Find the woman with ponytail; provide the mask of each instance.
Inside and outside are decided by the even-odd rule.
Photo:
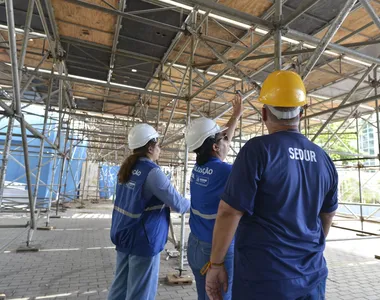
[[[223,130],[213,120],[205,118],[200,118],[193,121],[188,128],[185,136],[189,151],[194,151],[196,154],[196,163],[192,172],[190,184],[191,203],[190,216],[190,221],[189,221],[191,232],[189,237],[187,255],[189,264],[193,272],[195,278],[198,296],[198,300],[202,300],[209,299],[206,293],[205,286],[205,278],[203,270],[207,270],[210,266],[213,268],[224,265],[229,275],[233,273],[233,244],[231,245],[227,254],[223,262],[210,262],[213,230],[221,194],[222,194],[229,175],[233,166],[224,162],[228,152],[230,144],[236,128],[238,119],[242,116],[243,106],[241,97],[237,95],[233,102],[233,114]],[[228,292],[223,295],[223,299],[231,299],[231,294],[232,276],[228,282]]]
[[[171,184],[169,180],[156,163],[160,154],[160,148],[158,144],[158,134],[154,128],[147,124],[140,124],[132,128],[128,136],[129,147],[133,152],[122,165],[118,174],[118,182],[111,226],[111,240],[115,244],[117,255],[115,276],[108,296],[108,300],[136,300],[140,299],[149,300],[155,299],[157,289],[160,259],[160,253],[164,248],[167,240],[170,216],[170,208],[179,213],[184,213],[189,210],[190,203],[177,192]]]

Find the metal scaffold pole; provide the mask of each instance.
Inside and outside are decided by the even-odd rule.
[[[58,185],[56,197],[56,216],[58,216],[59,206],[61,197],[62,179],[66,164],[66,155],[67,155],[66,151],[68,139],[69,134],[70,122],[68,122],[66,131],[64,143],[63,147],[63,151],[65,155],[62,156],[61,166],[60,173],[58,180]]]
[[[99,203],[100,201],[100,180],[101,170],[102,166],[100,161],[98,162],[97,175],[97,181],[96,192],[95,203]]]
[[[378,144],[378,154],[379,166],[380,164],[380,123],[379,106],[379,102],[377,98],[375,102],[376,124],[377,134],[378,140],[377,138]],[[378,68],[377,66],[374,70],[374,93],[376,97],[378,94],[378,85],[379,83],[377,73]]]
[[[359,131],[358,116],[356,116],[356,124],[357,144],[357,150],[358,158],[357,162],[358,174],[358,182],[359,194],[360,204],[364,204],[363,203],[362,187],[361,176],[361,171],[360,154],[360,148]],[[363,218],[363,209],[362,205],[360,205],[360,213],[361,231],[365,230],[364,229]]]
[[[35,229],[35,213],[33,209],[34,206],[33,201],[32,187],[30,175],[29,155],[28,150],[28,143],[24,118],[22,114],[21,107],[20,81],[17,57],[17,52],[16,37],[14,17],[13,4],[13,0],[6,0],[5,2],[8,27],[8,36],[10,49],[11,63],[12,74],[13,88],[13,93],[15,113],[20,124],[21,129],[22,141],[24,156],[24,163],[25,167],[27,188],[30,212],[30,227]],[[29,244],[27,241],[27,247]]]
[[[193,66],[194,62],[195,42],[195,37],[193,34],[191,37],[191,50],[189,66],[188,70],[189,72],[188,100],[187,104],[186,125],[188,126],[190,122],[191,116],[191,96],[193,92]],[[185,219],[185,212],[181,217],[181,225],[180,248],[180,264],[179,271],[180,277],[184,271],[185,251],[185,225],[186,217]],[[183,179],[183,185],[182,189],[183,197],[186,197],[186,189],[188,166],[188,155],[189,151],[188,146],[185,142],[184,158]],[[192,22],[191,26],[195,27],[196,19],[196,13],[194,10],[192,13]]]
[[[43,156],[45,148],[45,141],[44,139],[40,139],[40,151],[38,159],[36,178],[36,180],[33,199],[34,205],[33,210],[35,210],[38,197],[38,193],[40,181],[41,172],[42,166]],[[53,85],[53,78],[51,78],[50,81],[48,89],[48,96],[46,100],[46,104],[44,116],[44,121],[43,125],[42,134],[45,135],[47,131],[47,124],[49,116],[49,109],[51,96]],[[32,238],[33,233],[30,229],[30,231],[28,235],[29,242],[30,242]],[[52,75],[54,72],[54,68],[53,66],[51,73]]]
[[[70,168],[70,165],[72,161],[73,142],[73,141],[74,140],[70,139],[70,144],[68,153],[66,170],[65,174],[64,189],[63,195],[67,198],[67,188],[68,176]],[[72,134],[69,135],[72,136]]]
[[[275,30],[274,34],[275,48],[274,52],[275,56],[274,58],[275,62],[275,69],[277,70],[281,70],[282,62],[281,56],[282,50],[281,52],[282,44],[281,30],[282,14],[282,0],[276,0],[275,5],[275,16],[274,21],[276,30]]]
[[[14,125],[14,118],[13,116],[9,116],[8,125],[6,136],[3,153],[2,162],[2,166],[0,172],[0,210],[1,212],[3,199],[5,182],[6,174],[11,147],[12,137]]]
[[[180,248],[180,264],[179,271],[181,277],[183,271],[184,271],[185,249],[185,233],[186,235],[185,228],[185,212],[181,217],[181,227]],[[186,195],[186,190],[188,162],[188,147],[186,143],[185,146],[185,151],[184,156],[185,154],[184,162],[183,181],[182,192],[184,198]],[[189,124],[190,120],[191,111],[190,110],[190,100],[187,104],[187,122],[185,123]],[[191,77],[192,73],[190,71],[190,79]]]
[[[46,227],[48,227],[50,223],[50,215],[51,207],[54,191],[54,187],[55,187],[54,183],[55,181],[55,177],[57,165],[57,152],[54,148],[53,150],[52,171],[50,185],[49,191],[50,190],[49,194],[49,198],[47,216]]]
[[[84,201],[85,185],[86,185],[87,175],[88,161],[87,156],[84,163],[84,177],[83,175],[81,190],[82,190],[81,195],[81,203],[79,207],[77,208],[85,208]]]
[[[4,148],[2,163],[2,167],[0,171],[0,211],[1,211],[4,189],[5,179],[9,156],[11,149],[12,136],[13,132],[14,124],[14,116],[9,116],[8,126]],[[21,69],[24,64],[30,29],[30,26],[33,13],[34,4],[34,0],[30,0],[28,6],[25,25],[24,35],[22,47],[20,55],[20,60],[19,65],[20,67],[19,76],[20,81],[22,77],[22,73]],[[14,106],[14,100],[13,103]],[[20,96],[21,98],[21,93]]]
[[[159,90],[158,103],[157,114],[156,127],[157,131],[159,129],[159,125],[161,114],[161,96],[162,90],[163,72],[163,65],[160,66],[159,79]]]

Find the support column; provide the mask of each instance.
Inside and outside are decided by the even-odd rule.
[[[102,166],[100,161],[99,160],[98,165],[97,182],[95,203],[99,203],[100,201],[100,178],[101,170]]]
[[[185,251],[185,212],[181,217],[181,227],[180,248],[180,262],[179,273],[181,277],[184,270]],[[188,147],[186,143],[185,144],[185,151],[184,156],[185,154],[184,163],[183,180],[182,193],[184,198],[186,195],[187,171],[188,171]],[[185,123],[189,124],[190,122],[190,117],[191,113],[190,108],[190,101],[188,101],[187,104],[187,122]]]
[[[378,154],[379,166],[380,164],[380,122],[379,107],[379,103],[378,99],[376,99],[375,104],[376,121],[376,125],[378,141]],[[377,71],[378,67],[377,66],[374,70],[374,81],[375,85],[374,86],[374,91],[376,97],[378,94],[378,84],[379,84],[378,80]]]
[[[70,143],[69,150],[67,154],[67,162],[65,178],[64,186],[64,190],[63,194],[65,198],[67,195],[67,188],[68,174],[71,167],[70,165],[72,161],[72,157],[73,141],[74,140],[70,139]],[[69,130],[69,135],[71,138],[70,132]],[[73,179],[74,181],[74,178]]]
[[[305,118],[304,123],[304,134],[307,138],[308,135],[307,130],[307,120],[309,119]],[[304,110],[304,115],[306,118],[307,114],[307,107],[305,107]]]
[[[13,88],[14,105],[17,117],[19,120],[21,128],[23,150],[24,154],[24,162],[26,175],[26,179],[30,211],[30,227],[35,229],[35,214],[33,208],[34,206],[33,201],[32,188],[30,174],[29,158],[28,147],[28,143],[24,118],[22,114],[21,107],[20,82],[17,55],[16,35],[15,28],[13,5],[13,0],[6,0],[5,3],[8,28],[8,35],[10,50],[12,72]],[[26,246],[29,246],[28,242]]]
[[[2,210],[1,209],[3,198],[5,181],[8,163],[11,147],[12,137],[14,125],[14,118],[13,116],[9,116],[8,125],[4,147],[2,162],[2,166],[0,172],[0,211]]]
[[[191,37],[191,50],[189,66],[189,89],[188,93],[187,110],[186,123],[187,127],[190,123],[191,109],[191,98],[193,86],[193,67],[194,61],[195,41],[195,37],[193,34]],[[181,276],[183,271],[184,271],[185,249],[185,212],[181,217],[181,226],[180,249],[180,260],[179,275]],[[184,164],[183,181],[183,185],[182,189],[183,197],[186,197],[186,185],[187,181],[188,161],[188,152],[189,152],[187,143],[185,143]],[[192,17],[192,22],[191,26],[195,27],[196,19],[196,14],[193,10]]]
[[[59,206],[61,195],[62,179],[65,168],[66,162],[66,155],[67,155],[66,151],[70,125],[70,122],[68,122],[67,126],[65,139],[63,147],[63,151],[64,155],[62,155],[62,161],[59,178],[58,179],[58,185],[56,197],[56,217],[58,216]]]
[[[40,180],[44,150],[45,143],[44,139],[40,139],[40,151],[38,159],[36,178],[33,200],[34,205],[33,210],[35,210],[38,197],[38,193]],[[53,86],[53,78],[51,77],[49,84],[48,91],[48,96],[46,100],[46,104],[44,116],[44,122],[42,131],[42,135],[46,135],[47,130],[47,124],[49,115],[49,111],[51,95]],[[34,232],[30,229],[28,234],[29,240],[30,243]],[[54,74],[54,67],[52,67],[51,74],[52,75]],[[35,229],[37,228],[32,228]]]
[[[63,121],[62,111],[63,109],[63,81],[61,78],[59,81],[59,95],[58,99],[59,113],[59,122],[58,126],[56,144],[57,142],[58,147],[60,147],[61,141],[61,132]],[[61,76],[63,72],[63,67],[62,63],[59,63],[58,68],[59,75]]]
[[[159,126],[161,110],[161,95],[162,91],[163,69],[163,65],[161,65],[161,69],[159,73],[159,88],[158,105],[157,119],[156,124],[156,130],[158,130]]]
[[[55,176],[57,165],[57,152],[54,148],[53,150],[53,155],[52,168],[52,172],[50,184],[49,200],[48,205],[48,211],[47,216],[46,227],[48,227],[50,223],[50,217],[51,205],[53,197],[55,186],[54,181],[55,183]]]
[[[275,3],[275,9],[274,24],[276,29],[274,33],[275,48],[274,50],[275,58],[274,56],[275,64],[275,70],[281,70],[282,62],[281,56],[282,50],[281,52],[282,42],[281,32],[282,12],[282,0],[276,0]]]
[[[356,125],[357,143],[357,150],[358,158],[357,162],[358,174],[358,181],[359,195],[360,203],[361,204],[363,203],[362,194],[361,172],[361,165],[359,157],[360,157],[360,150],[359,133],[358,116],[356,116]],[[363,208],[360,204],[360,214],[361,230],[362,231],[364,230],[363,217]]]
[[[84,175],[83,177],[81,189],[82,189],[81,196],[81,205],[77,208],[85,208],[84,201],[85,186],[87,178],[88,158],[87,160],[87,156],[84,163]]]

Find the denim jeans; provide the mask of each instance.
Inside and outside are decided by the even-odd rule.
[[[114,280],[109,291],[108,300],[155,300],[158,282],[160,259],[160,253],[152,257],[145,257],[125,254],[125,253],[117,251],[116,268]]]
[[[326,282],[327,278],[324,278],[315,288],[306,295],[298,298],[295,300],[325,300],[325,298]]]
[[[211,244],[199,240],[192,234],[190,234],[188,244],[187,255],[188,261],[193,273],[195,278],[198,297],[198,300],[209,300],[205,288],[205,275],[201,275],[200,271],[205,264],[210,260],[211,250]],[[223,300],[230,300],[231,296],[233,276],[234,252],[234,245],[231,245],[226,255],[225,260],[225,266],[228,276],[228,290],[226,294],[223,294]]]

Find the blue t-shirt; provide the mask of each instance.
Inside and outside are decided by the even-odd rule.
[[[252,139],[244,146],[238,155],[234,164],[222,198],[227,203],[234,208],[244,212],[238,227],[235,238],[235,266],[233,292],[234,299],[297,299],[312,289],[327,276],[327,269],[323,254],[325,246],[325,238],[319,214],[323,212],[327,213],[335,211],[338,205],[337,194],[338,177],[334,164],[324,151],[301,134],[295,131],[283,131]],[[249,298],[245,298],[246,294],[253,295]]]
[[[199,240],[210,243],[212,242],[212,236],[219,204],[227,180],[232,168],[230,164],[225,163],[213,156],[207,163],[201,166],[195,165],[191,175],[190,186],[191,201],[190,218],[189,223],[192,234],[196,236]]]

